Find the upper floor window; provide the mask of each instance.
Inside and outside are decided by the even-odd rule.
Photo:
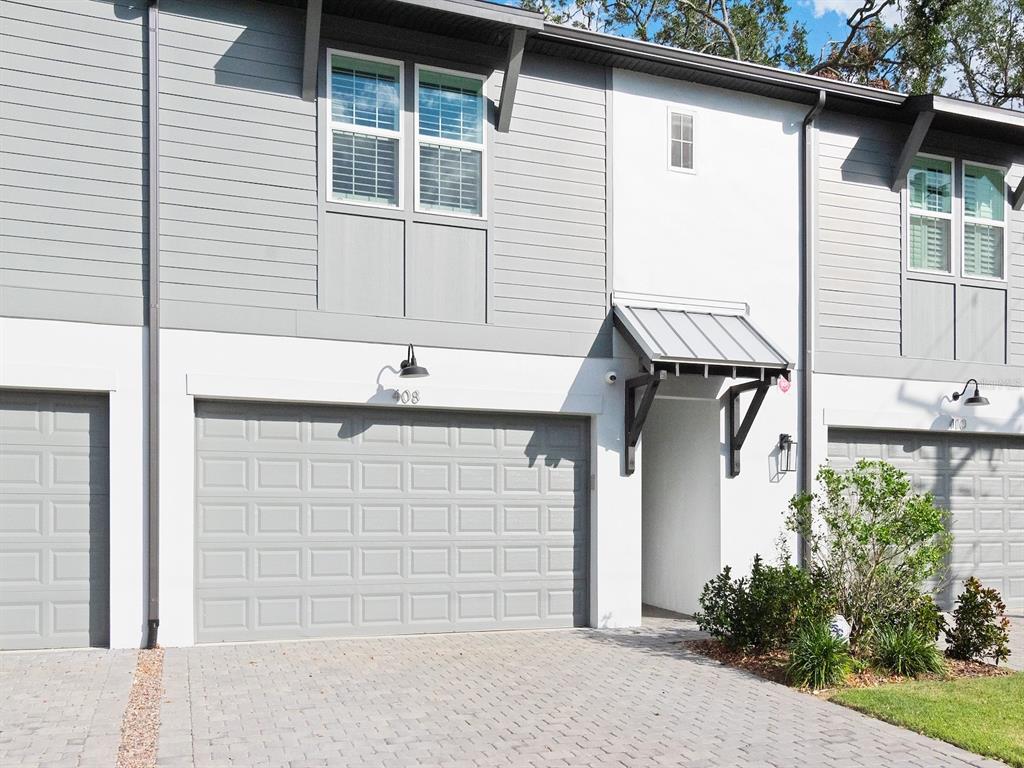
[[[692,114],[670,111],[669,116],[669,165],[671,169],[690,171],[694,171],[694,118]]]
[[[973,277],[1003,279],[1005,275],[1005,244],[1006,240],[1005,207],[1005,184],[1003,171],[994,167],[965,163],[963,171],[963,275]]]
[[[910,214],[909,221],[909,265],[911,269],[950,273],[952,262],[951,249],[953,178],[951,160],[918,155],[910,169],[908,182]]]
[[[484,140],[484,113],[483,78],[442,70],[417,68],[417,206],[425,210],[473,216],[483,216]]]
[[[332,54],[330,59],[331,193],[335,199],[393,207],[399,206],[399,185],[402,100],[402,67],[400,62],[383,59]]]

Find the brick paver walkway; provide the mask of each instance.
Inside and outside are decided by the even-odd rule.
[[[137,655],[135,651],[78,650],[63,652],[0,653],[0,766],[24,768],[78,766],[90,768],[113,768],[117,757],[122,716],[127,702]]]
[[[515,632],[201,647],[167,650],[159,764],[166,767],[221,766],[479,766],[754,767],[999,766],[956,748],[874,720],[819,699],[714,663],[680,648],[680,639],[692,630],[685,623],[662,620],[642,631],[575,631]]]

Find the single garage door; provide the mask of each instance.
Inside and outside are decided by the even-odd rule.
[[[919,491],[931,491],[935,496],[937,505],[950,510],[954,544],[950,559],[950,587],[939,597],[944,608],[951,609],[964,579],[972,575],[1000,591],[1010,614],[1024,615],[1024,437],[967,435],[960,433],[912,433],[832,429],[829,434],[829,457],[832,464],[845,469],[860,458],[885,459],[909,473]]]
[[[15,649],[99,646],[108,644],[108,427],[106,397],[50,393],[20,393],[0,389],[0,648]]]
[[[589,429],[584,419],[361,408],[309,407],[226,403],[197,404],[196,621],[198,642],[257,639],[573,626],[586,622]]]

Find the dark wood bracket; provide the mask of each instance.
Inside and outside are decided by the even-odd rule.
[[[1022,178],[1011,195],[1011,206],[1014,211],[1024,210],[1024,178]]]
[[[729,436],[727,477],[736,477],[740,472],[740,451],[767,393],[771,382],[763,381],[753,381],[733,386],[728,391],[728,432]],[[741,405],[740,394],[750,390],[755,390],[754,397],[747,409],[746,414],[741,417]]]
[[[645,422],[653,404],[658,387],[667,377],[667,372],[663,370],[633,376],[625,381],[625,473],[628,477],[634,473],[636,448]],[[636,403],[637,391],[640,387],[644,389],[638,407]]]

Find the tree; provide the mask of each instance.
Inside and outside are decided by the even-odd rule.
[[[947,46],[942,27],[954,13],[960,0],[865,0],[847,19],[848,33],[843,40],[830,42],[816,64],[807,69],[807,73],[884,88],[919,93],[938,91],[943,85]],[[890,24],[891,17],[896,17],[898,21]]]
[[[552,21],[592,30],[634,37],[641,40],[741,60],[802,70],[814,63],[806,45],[806,30],[800,23],[789,23],[790,7],[785,0],[521,0],[524,7],[541,12]]]
[[[831,601],[851,625],[851,646],[855,646],[874,625],[885,625],[887,616],[917,614],[924,585],[932,579],[932,591],[938,589],[952,540],[945,527],[946,513],[935,506],[932,494],[915,494],[908,475],[887,462],[861,460],[852,468],[842,472],[826,465],[817,474],[822,493],[797,495],[791,502],[786,524],[788,531],[799,533],[808,546],[810,572],[821,581]]]
[[[986,104],[1024,109],[1024,0],[965,0],[960,4],[958,12],[947,21],[943,28],[944,36],[950,43],[949,64],[956,77],[955,95]]]

